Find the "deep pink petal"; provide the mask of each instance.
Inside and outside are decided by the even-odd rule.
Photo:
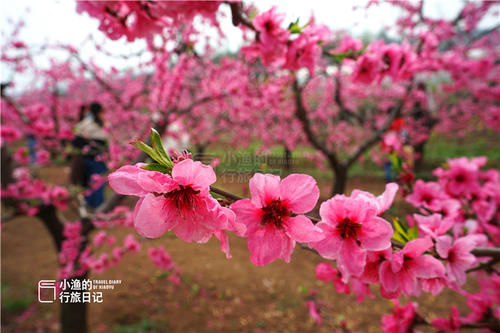
[[[282,247],[287,244],[282,244],[283,239],[280,235],[280,232],[271,226],[259,228],[256,232],[250,234],[248,237],[248,246],[250,253],[250,259],[253,264],[259,266],[266,265],[278,258],[279,258],[282,253]]]
[[[338,259],[341,263],[346,269],[348,273],[354,276],[360,276],[363,272],[364,267],[366,263],[366,251],[359,246],[354,239],[344,239],[341,246]]]
[[[120,194],[127,195],[144,196],[148,193],[138,184],[138,175],[146,171],[136,166],[132,166],[128,165],[120,168],[108,176],[109,183],[114,191]]]
[[[315,269],[316,277],[316,278],[325,282],[331,281],[336,277],[337,271],[335,268],[333,268],[331,264],[325,262],[318,264]]]
[[[216,181],[216,177],[215,173],[212,168],[212,167],[205,165],[198,161],[194,161],[189,158],[174,165],[172,172],[172,178],[180,185],[186,186],[190,186],[197,190],[207,190],[210,185]]]
[[[280,186],[280,191],[281,199],[289,204],[289,208],[296,213],[305,213],[311,211],[315,206],[319,197],[319,189],[314,178],[308,175],[300,174],[291,174],[282,180]]]
[[[291,238],[296,241],[303,242],[314,242],[322,240],[325,237],[322,230],[314,225],[309,218],[302,215],[297,216],[288,218],[288,220],[285,224],[285,228],[287,235]]]
[[[141,203],[140,207],[138,207],[134,223],[136,230],[143,236],[149,238],[157,238],[163,235],[169,227],[165,219],[167,214],[165,213],[164,206],[165,199],[162,197],[156,197],[152,194],[148,194]]]
[[[391,246],[391,239],[393,235],[393,231],[392,227],[388,222],[383,219],[379,217],[374,217],[370,221],[364,222],[358,236],[363,248],[370,251],[379,251],[387,249]]]
[[[327,259],[337,259],[341,245],[342,240],[338,234],[332,226],[324,222],[320,222],[315,226],[322,230],[324,234],[324,239],[316,242],[308,242],[309,247],[317,250],[321,256]]]
[[[280,198],[280,178],[281,177],[269,174],[263,174],[257,173],[249,180],[249,185],[251,196],[251,200],[257,208],[261,208],[264,206],[266,206],[269,201],[274,200]]]

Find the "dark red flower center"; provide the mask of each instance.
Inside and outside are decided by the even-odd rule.
[[[261,222],[262,225],[272,224],[280,229],[283,227],[283,223],[286,217],[292,216],[292,213],[283,203],[280,199],[270,201],[266,206],[262,208],[263,214]]]
[[[183,186],[179,185],[179,189],[174,190],[164,194],[164,197],[173,201],[178,209],[190,209],[196,206],[200,199],[198,195],[200,192],[199,190],[195,190],[189,186]]]
[[[340,234],[340,236],[344,239],[348,239],[350,238],[355,239],[357,235],[357,232],[361,229],[362,225],[353,221],[346,217],[341,221],[340,221],[336,227],[336,228]]]
[[[427,193],[426,193],[422,195],[422,201],[427,204],[430,204],[433,199],[433,196],[431,194]]]
[[[455,181],[459,183],[460,183],[464,182],[466,178],[465,175],[461,174],[459,174],[455,176]]]
[[[272,32],[270,31],[274,30],[274,22],[272,20],[268,20],[264,25],[265,29],[267,32]]]

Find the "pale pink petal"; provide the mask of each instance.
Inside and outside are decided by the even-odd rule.
[[[399,281],[402,292],[406,295],[413,295],[416,291],[418,286],[417,285],[417,280],[415,276],[408,271],[404,269],[400,270],[397,275]]]
[[[228,237],[225,231],[221,230],[216,230],[214,233],[214,234],[221,244],[221,250],[226,254],[226,258],[228,259],[232,258],[231,253],[230,255],[230,250]]]
[[[375,217],[370,220],[363,223],[361,230],[358,234],[358,238],[360,241],[364,249],[372,251],[379,251],[387,249],[391,246],[391,240],[393,233],[392,226],[388,222],[381,218]]]
[[[322,240],[325,237],[321,229],[320,229],[313,224],[310,219],[304,216],[301,215],[297,216],[288,218],[288,220],[285,224],[285,230],[288,236],[294,240],[301,242],[314,242]]]
[[[248,240],[248,246],[250,253],[250,259],[253,264],[259,266],[266,265],[278,258],[279,258],[282,252],[283,245],[282,243],[283,239],[275,228],[270,226],[260,228],[255,232],[249,235]]]
[[[138,174],[138,184],[147,192],[166,193],[178,188],[177,184],[169,175],[154,171],[149,171]]]
[[[178,237],[186,242],[194,242],[203,243],[207,242],[213,233],[213,230],[210,229],[193,216],[184,216],[184,219],[178,219],[178,223],[172,228],[176,235]]]
[[[300,174],[291,174],[282,180],[280,186],[280,191],[281,199],[287,202],[291,210],[296,213],[305,213],[311,211],[315,206],[319,197],[319,189],[314,178],[308,175]]]
[[[435,258],[430,255],[423,255],[412,260],[411,263],[410,268],[413,273],[416,277],[430,279],[428,278],[433,278],[440,277],[444,276],[445,270],[444,266],[439,260]]]
[[[450,236],[447,235],[443,236],[437,237],[436,242],[436,250],[440,257],[443,258],[448,258],[448,255],[450,250],[452,246],[452,239]]]
[[[260,225],[262,218],[262,210],[256,207],[250,199],[243,199],[237,201],[233,203],[230,207],[236,215],[235,219],[235,223],[242,224],[245,226],[245,230],[241,236],[245,236],[248,230]]]
[[[476,242],[477,244],[476,238],[471,236],[467,236],[456,239],[453,246],[456,252],[468,253],[469,252],[476,247]],[[480,236],[487,237],[483,235],[482,235]]]
[[[345,209],[343,204],[345,200],[343,199],[329,199],[321,204],[320,209],[320,214],[322,221],[331,225],[331,226],[335,226],[345,217],[346,213]]]
[[[294,249],[295,245],[295,240],[291,239],[286,235],[281,232],[279,233],[282,239],[282,249],[279,258],[283,260],[288,264],[291,260],[291,255]]]
[[[280,177],[275,175],[267,174],[263,174],[257,173],[249,180],[249,185],[252,201],[257,208],[261,208],[266,205],[270,201],[280,198]]]
[[[168,226],[165,220],[166,215],[164,211],[164,203],[165,199],[162,197],[156,197],[152,194],[148,194],[141,203],[140,207],[138,207],[134,223],[136,230],[143,236],[149,238],[157,238],[163,235],[167,231]]]
[[[391,264],[389,261],[385,261],[381,263],[379,271],[379,275],[380,281],[384,289],[389,292],[393,292],[397,290],[399,287],[399,281],[397,278],[397,274],[392,271]]]
[[[325,282],[331,281],[336,277],[337,271],[328,263],[324,262],[319,264],[315,267],[316,278]]]
[[[341,247],[339,254],[339,260],[349,273],[354,276],[360,276],[363,272],[364,267],[366,263],[366,251],[359,246],[354,239],[343,239]]]
[[[324,222],[319,222],[316,226],[322,230],[324,234],[324,239],[317,242],[308,242],[308,246],[318,251],[321,256],[327,259],[337,259],[339,252],[341,246],[342,240],[338,234],[332,226]]]
[[[413,258],[415,258],[421,255],[433,246],[433,243],[429,236],[424,238],[419,238],[408,242],[402,250],[406,256]]]
[[[180,185],[186,186],[190,186],[194,189],[201,190],[206,190],[212,184],[216,181],[216,177],[215,173],[212,168],[212,167],[205,165],[198,161],[194,161],[189,158],[174,165],[172,172],[172,178]]]
[[[394,183],[388,183],[386,186],[384,193],[376,198],[378,203],[378,208],[377,215],[379,215],[386,211],[391,206],[395,196],[399,188],[398,184]]]
[[[108,176],[108,180],[110,185],[114,191],[120,194],[127,195],[144,196],[148,193],[138,184],[138,177],[140,173],[147,172],[139,167],[127,165],[120,168]]]

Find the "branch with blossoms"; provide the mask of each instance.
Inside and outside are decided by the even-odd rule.
[[[235,195],[211,186],[217,178],[211,167],[193,161],[186,155],[172,159],[163,149],[157,132],[152,130],[152,147],[137,141],[132,143],[152,158],[154,163],[122,167],[109,176],[109,182],[113,189],[120,194],[139,196],[134,222],[137,230],[143,237],[156,238],[161,236],[168,230],[173,230],[177,236],[187,242],[205,242],[214,235],[220,240],[223,251],[230,257],[226,232],[230,231],[247,238],[250,252],[250,261],[256,265],[266,265],[277,259],[289,262],[296,242],[306,243],[323,257],[336,261],[344,283],[356,278],[365,283],[380,283],[382,296],[392,298],[402,294],[413,295],[422,290],[439,293],[444,286],[461,285],[465,282],[465,271],[473,267],[479,260],[470,252],[475,250],[478,255],[486,255],[479,247],[488,245],[487,238],[477,229],[455,245],[451,236],[440,237],[449,229],[442,229],[439,234],[431,232],[421,232],[416,224],[411,228],[394,219],[393,224],[397,231],[381,216],[391,205],[398,189],[396,184],[388,184],[384,193],[377,197],[370,193],[354,189],[350,197],[337,195],[321,204],[320,212],[321,220],[315,225],[318,220],[305,214],[315,207],[320,194],[315,180],[308,175],[292,174],[282,180],[277,176],[256,173],[250,181],[251,199],[243,199]],[[230,200],[221,205],[209,192]],[[466,256],[466,263],[451,261]],[[490,255],[497,257],[499,249],[492,249]],[[392,244],[403,248],[392,251]],[[452,216],[446,223],[450,223],[457,216]],[[430,221],[436,225],[440,225],[439,221]],[[444,266],[442,261],[447,262],[448,270]],[[417,221],[424,217],[415,215]]]

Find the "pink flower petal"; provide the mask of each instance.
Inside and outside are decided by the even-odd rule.
[[[200,222],[196,217],[192,216],[185,216],[181,219],[178,219],[178,223],[172,228],[177,237],[178,237],[186,242],[191,242],[206,243],[214,232],[205,225],[200,223]]]
[[[419,238],[408,242],[403,249],[404,255],[408,256],[412,258],[415,258],[421,255],[426,251],[433,246],[433,243],[429,237],[425,237],[427,238]]]
[[[445,270],[444,266],[439,260],[435,258],[430,255],[425,255],[416,258],[411,261],[411,270],[416,277],[430,279],[428,278],[433,278],[440,277],[444,276]]]
[[[247,231],[256,227],[260,225],[262,217],[261,209],[257,208],[250,199],[244,199],[236,201],[230,207],[236,215],[236,223],[244,224],[245,230],[240,236],[247,236]]]
[[[154,171],[149,171],[147,172],[143,172],[138,175],[138,184],[147,192],[166,193],[175,189],[179,187],[177,184],[169,175]]]
[[[389,292],[393,292],[397,290],[399,287],[399,280],[397,279],[397,275],[392,271],[391,262],[389,261],[385,261],[381,263],[379,271],[379,276],[382,286],[385,290]]]
[[[391,240],[393,233],[392,226],[388,222],[381,218],[375,217],[368,221],[363,223],[361,230],[358,234],[358,238],[360,241],[364,249],[372,251],[381,251],[386,249],[391,246]]]
[[[304,216],[300,215],[294,217],[290,217],[285,225],[285,230],[289,237],[297,241],[302,242],[311,242],[318,241],[322,240],[325,236],[322,231],[313,224],[310,219]]]
[[[216,230],[214,233],[214,234],[221,244],[221,250],[226,254],[226,258],[228,259],[232,258],[231,253],[230,255],[230,250],[228,237],[225,231],[221,230]]]
[[[280,178],[281,177],[269,174],[263,174],[257,173],[250,179],[249,186],[252,199],[251,200],[257,208],[261,208],[266,205],[269,201],[277,199],[280,197]]]
[[[378,208],[377,215],[379,215],[386,211],[388,209],[389,209],[392,204],[394,200],[394,198],[399,188],[398,184],[394,183],[388,183],[386,186],[384,193],[376,198],[378,203]]]
[[[172,178],[180,185],[186,186],[190,186],[194,189],[199,190],[208,190],[208,187],[216,181],[216,177],[215,173],[211,167],[203,164],[198,161],[194,161],[190,159],[185,160],[180,162],[175,165],[172,170]]]
[[[363,272],[364,267],[366,263],[366,251],[359,246],[354,239],[343,239],[341,247],[339,254],[339,260],[342,266],[344,266],[348,273],[354,276],[360,276]]]
[[[152,194],[148,194],[137,208],[137,212],[134,223],[138,233],[147,238],[157,238],[163,235],[166,231],[168,227],[165,219],[164,206],[164,197],[156,197]]]
[[[279,258],[282,253],[283,244],[282,243],[283,239],[278,231],[273,226],[259,228],[256,232],[249,235],[248,242],[248,247],[250,251],[250,259],[253,264],[259,266],[266,265],[278,258]]]
[[[128,165],[120,168],[108,176],[109,183],[115,192],[125,195],[145,196],[147,193],[138,183],[138,175],[146,171],[136,166],[132,166]]]
[[[334,227],[325,222],[320,222],[315,226],[322,230],[324,235],[324,239],[316,242],[309,242],[308,246],[318,251],[321,256],[327,259],[337,259],[341,245],[342,240],[336,231]]]
[[[311,211],[315,206],[319,197],[319,189],[314,178],[308,175],[300,174],[291,174],[282,180],[280,186],[280,191],[281,199],[287,201],[291,210],[296,213],[305,213]]]
[[[452,239],[450,236],[446,235],[445,236],[441,236],[436,239],[436,250],[440,257],[443,258],[448,258],[448,255],[450,250],[452,246]]]

